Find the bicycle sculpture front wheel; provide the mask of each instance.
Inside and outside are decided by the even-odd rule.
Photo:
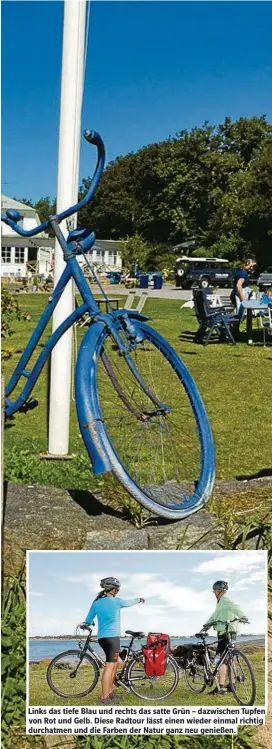
[[[187,368],[169,344],[158,332],[141,322],[136,324],[140,341],[131,345],[128,353],[122,356],[108,329],[101,326],[94,343],[94,331],[91,326],[82,343],[78,358],[76,376],[76,397],[81,433],[88,450],[87,428],[92,414],[92,427],[96,442],[100,442],[109,459],[111,469],[132,497],[148,509],[164,517],[175,519],[186,517],[203,506],[211,494],[215,471],[215,460],[212,434],[206,412],[198,390]],[[124,343],[129,346],[129,339],[124,335]]]
[[[79,650],[70,650],[57,655],[50,663],[47,670],[47,681],[50,688],[59,696],[67,698],[71,698],[82,697],[90,693],[95,687],[99,678],[99,669],[96,663],[88,654],[82,655]]]
[[[139,653],[130,663],[126,675],[126,681],[131,691],[137,696],[142,699],[155,702],[164,699],[174,692],[177,686],[179,679],[179,671],[174,658],[170,655],[168,656],[164,675],[158,676],[148,676],[145,672],[143,653]]]
[[[186,683],[189,689],[193,692],[197,694],[201,693],[205,690],[206,686],[204,666],[199,662],[195,658],[184,670],[184,675]]]
[[[233,694],[236,700],[240,705],[249,706],[254,704],[256,696],[256,682],[254,673],[250,662],[245,654],[238,650],[234,650],[229,659],[228,667],[229,683]]]

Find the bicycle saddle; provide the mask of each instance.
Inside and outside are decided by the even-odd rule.
[[[145,636],[143,632],[137,632],[129,630],[126,630],[125,633],[133,636],[134,637],[143,637]]]

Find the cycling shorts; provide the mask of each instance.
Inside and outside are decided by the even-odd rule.
[[[117,663],[120,649],[120,637],[104,637],[98,639],[98,643],[103,650],[106,656],[106,662],[113,663]]]
[[[216,655],[221,655],[224,651],[228,644],[228,639],[225,634],[218,634],[218,641],[217,646]]]

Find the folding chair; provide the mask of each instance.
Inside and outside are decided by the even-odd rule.
[[[196,342],[201,342],[205,346],[209,343],[213,333],[217,334],[221,339],[223,337],[234,346],[236,342],[232,334],[231,327],[233,325],[238,325],[242,316],[227,313],[224,307],[211,307],[207,298],[206,290],[202,289],[193,289],[193,297],[196,316],[199,323],[199,327],[196,333],[195,338]]]

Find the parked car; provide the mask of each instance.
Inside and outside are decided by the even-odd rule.
[[[175,274],[177,287],[186,288],[191,288],[197,286],[207,289],[210,285],[232,287],[233,275],[233,271],[229,264],[228,260],[220,258],[189,257],[184,255],[176,259],[176,270]]]
[[[261,272],[259,277],[257,280],[257,286],[258,286],[260,290],[264,290],[269,287],[272,287],[272,265],[262,272]]]

